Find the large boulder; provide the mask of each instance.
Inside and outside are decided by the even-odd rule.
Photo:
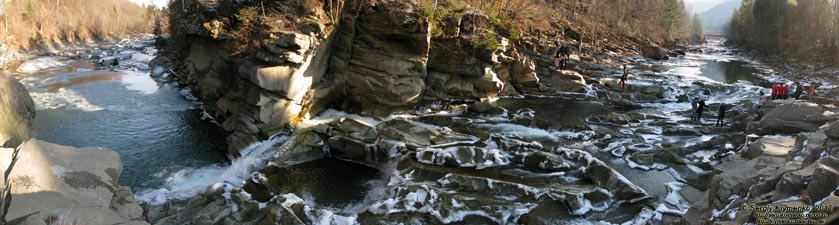
[[[741,152],[741,157],[748,159],[752,159],[762,155],[786,157],[790,152],[792,150],[795,143],[795,138],[776,138],[764,137],[750,144],[749,148]]]
[[[658,46],[652,45],[647,45],[642,48],[642,52],[643,56],[651,59],[660,60],[665,60],[669,59],[669,58],[666,51],[662,48]]]
[[[812,132],[817,130],[823,124],[834,119],[825,115],[824,109],[815,104],[803,102],[796,102],[787,104],[778,104],[775,108],[770,110],[757,122],[749,125],[749,132],[761,134],[795,134],[801,132]]]
[[[16,160],[11,157],[13,149],[0,149],[0,168],[0,172],[9,174],[9,180],[11,188],[11,202],[5,219],[13,223],[30,224],[44,224],[44,220],[57,224],[148,224],[142,219],[143,210],[134,199],[130,189],[118,184],[119,177],[122,170],[122,163],[117,152],[102,148],[76,148],[57,145],[33,139],[19,146]],[[0,186],[5,185],[4,181],[0,181]]]
[[[34,102],[23,85],[13,78],[0,75],[0,116],[0,143],[0,147],[14,147],[29,138],[31,134],[30,130],[34,119],[36,110]]]
[[[812,200],[819,201],[830,195],[834,195],[839,185],[839,158],[830,156],[819,161],[816,165],[816,169],[812,175],[812,179],[807,186],[807,190]]]

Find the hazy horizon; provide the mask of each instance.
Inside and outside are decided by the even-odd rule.
[[[723,2],[728,1],[726,0],[684,0],[686,7],[694,13],[700,13],[705,11]]]

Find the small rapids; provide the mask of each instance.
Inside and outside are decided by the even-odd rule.
[[[293,144],[294,140],[289,140],[289,136],[275,136],[267,140],[251,144],[246,148],[241,151],[241,157],[235,159],[228,165],[219,165],[219,164],[198,168],[190,168],[179,171],[167,178],[165,183],[161,188],[155,189],[144,190],[135,195],[137,199],[153,205],[161,204],[172,199],[182,199],[192,197],[204,191],[208,186],[223,187],[228,191],[232,187],[241,185],[254,171],[263,168],[272,155],[281,153],[282,150]]]

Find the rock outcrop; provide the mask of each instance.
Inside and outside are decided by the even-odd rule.
[[[332,104],[345,111],[386,114],[390,110],[408,108],[424,100],[466,99],[475,100],[490,100],[499,96],[519,94],[515,89],[540,87],[534,57],[548,57],[521,52],[515,44],[485,28],[491,22],[486,16],[475,14],[452,15],[453,26],[445,28],[452,35],[434,36],[431,31],[432,26],[417,4],[401,1],[376,1],[362,7],[341,9],[325,12],[322,7],[303,7],[301,1],[288,1],[264,5],[268,12],[279,11],[288,15],[262,13],[263,18],[294,17],[299,26],[289,27],[264,20],[241,21],[255,6],[249,2],[227,2],[221,5],[194,0],[183,3],[197,9],[173,15],[173,38],[182,43],[170,57],[174,60],[178,83],[187,86],[204,105],[205,110],[216,119],[228,133],[229,152],[235,154],[249,144],[316,114]],[[478,39],[493,40],[488,44],[475,44]],[[348,6],[356,1],[347,1]]]
[[[817,105],[812,103],[800,102],[785,102],[775,105],[773,109],[762,116],[761,121],[750,123],[747,129],[747,133],[770,134],[796,134],[800,132],[811,132],[815,131],[822,125],[831,120],[835,120],[836,115],[827,116],[824,109]]]
[[[325,79],[335,26],[317,22],[326,19],[322,7],[304,7],[297,1],[269,4],[265,7],[297,14],[301,19],[299,28],[280,28],[281,24],[270,24],[266,21],[252,18],[242,22],[239,17],[248,15],[245,10],[254,8],[253,3],[224,3],[232,5],[218,6],[212,3],[201,1],[185,1],[195,9],[182,14],[173,15],[173,38],[184,42],[173,55],[179,83],[188,86],[196,97],[204,103],[205,110],[217,119],[230,135],[227,139],[230,153],[236,155],[239,150],[254,142],[320,111],[343,91],[340,79]],[[266,26],[271,29],[249,30],[258,21],[260,27]],[[242,37],[242,32],[233,28],[245,29],[245,33],[254,32],[247,37]]]
[[[14,78],[0,75],[0,116],[0,143],[0,147],[15,147],[24,141],[28,140],[32,132],[30,130],[36,113],[35,104],[24,86]]]
[[[10,182],[11,192],[10,204],[5,220],[12,224],[146,224],[141,206],[134,199],[130,188],[117,184],[122,170],[122,162],[116,152],[102,148],[76,148],[57,145],[31,138],[17,149],[0,149],[0,172],[9,174],[7,181],[0,179],[0,188]],[[17,151],[16,158],[12,157],[14,151]]]

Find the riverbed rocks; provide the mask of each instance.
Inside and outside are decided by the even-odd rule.
[[[35,103],[23,85],[14,78],[0,75],[0,115],[3,115],[0,118],[0,147],[14,147],[27,140],[32,134],[31,128],[36,112]]]
[[[146,224],[142,209],[134,199],[130,189],[118,184],[119,177],[122,170],[122,163],[117,153],[108,149],[100,148],[76,148],[57,145],[35,139],[31,139],[20,146],[17,150],[7,149],[0,149],[4,157],[0,157],[0,171],[9,174],[9,180],[0,183],[11,182],[11,198],[10,207],[5,219],[13,224],[50,224],[54,223],[75,224]],[[17,157],[12,159],[12,151],[17,151]]]
[[[750,133],[767,134],[794,134],[800,132],[811,132],[815,131],[822,125],[829,121],[836,120],[836,115],[831,113],[827,114],[823,108],[815,104],[803,102],[778,103],[772,110],[768,110],[762,117],[760,121],[750,123],[746,131]]]

